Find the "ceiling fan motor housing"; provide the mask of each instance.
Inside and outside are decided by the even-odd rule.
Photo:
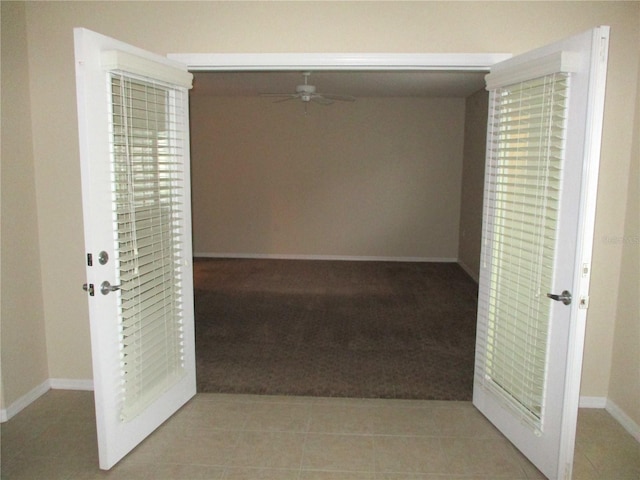
[[[296,92],[299,94],[302,101],[309,102],[316,91],[316,87],[313,85],[304,84],[306,85],[298,85],[296,88]]]

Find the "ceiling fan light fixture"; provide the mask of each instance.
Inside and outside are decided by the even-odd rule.
[[[299,95],[299,98],[304,102],[310,102],[312,99],[316,91],[316,87],[313,85],[303,84],[305,85],[299,85],[296,87],[296,91]]]
[[[307,82],[312,72],[303,72],[304,83],[296,86],[294,94],[280,93],[274,93],[260,94],[263,96],[281,98],[275,102],[278,103],[290,100],[298,99],[306,103],[315,102],[322,105],[329,105],[336,101],[355,101],[355,97],[347,95],[326,94],[318,93],[315,85],[311,85]]]
[[[296,88],[296,92],[306,94],[314,94],[316,91],[316,87],[313,85],[309,85],[306,84],[302,85],[298,85]]]

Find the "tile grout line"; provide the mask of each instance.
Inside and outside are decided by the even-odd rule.
[[[240,443],[241,435],[245,430],[244,428],[248,422],[248,418],[245,414],[245,418],[243,420],[242,425],[239,430],[230,430],[236,432],[236,437],[235,444],[233,447],[225,465],[223,466],[223,470],[221,479],[224,480],[227,476],[229,469],[233,467],[233,459],[234,461],[236,451]]]
[[[307,441],[309,433],[311,428],[312,416],[311,412],[312,410],[310,406],[309,411],[307,416],[306,425],[304,432],[304,436],[302,448],[299,465],[297,479],[300,480],[302,476],[303,467],[304,463],[304,458],[306,453]]]

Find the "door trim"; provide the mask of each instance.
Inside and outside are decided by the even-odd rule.
[[[503,53],[485,53],[431,54],[404,53],[400,54],[374,53],[234,53],[227,54],[210,53],[173,53],[166,56],[171,59],[187,65],[189,71],[244,71],[267,70],[279,71],[307,69],[318,70],[417,70],[488,71],[493,64],[512,58],[513,54]]]

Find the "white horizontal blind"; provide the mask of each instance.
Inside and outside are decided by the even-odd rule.
[[[182,156],[184,112],[179,111],[179,97],[186,94],[186,90],[121,72],[110,72],[113,213],[117,272],[120,285],[119,302],[121,405],[121,419],[128,422],[184,375],[184,352],[181,301],[181,247],[182,185],[184,181],[181,168]]]
[[[484,237],[486,242],[483,246],[478,331],[485,337],[478,345],[477,353],[481,385],[493,391],[535,431],[543,431],[544,397],[551,302],[545,294],[552,291],[559,201],[562,184],[562,173],[565,138],[565,126],[569,78],[567,74],[557,73],[495,89],[491,95],[485,188]]]

